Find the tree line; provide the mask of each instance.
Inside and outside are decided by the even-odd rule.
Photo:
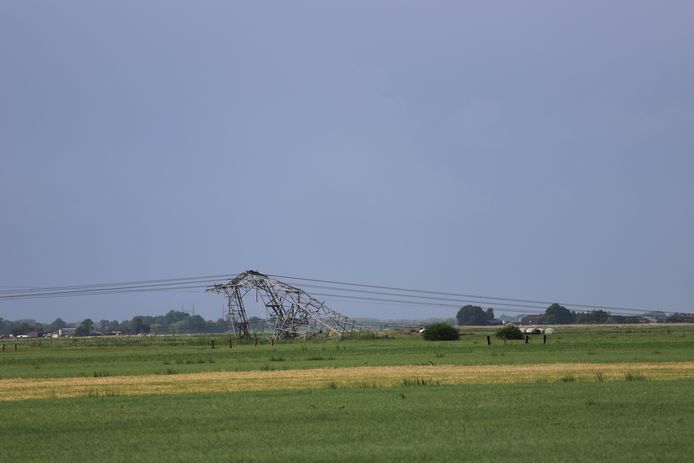
[[[576,312],[556,303],[547,307],[544,313],[531,316],[521,317],[520,322],[524,324],[622,324],[652,322],[677,323],[694,323],[694,314],[684,313],[667,314],[661,311],[653,311],[638,315],[631,316],[612,314],[604,310],[596,309],[583,312]],[[476,326],[494,324],[494,312],[492,308],[484,310],[481,306],[467,305],[459,310],[456,316],[458,325],[471,325]]]
[[[172,310],[164,315],[154,316],[136,316],[128,320],[105,320],[94,321],[89,318],[77,322],[67,323],[60,317],[50,323],[43,323],[32,320],[22,320],[14,321],[6,320],[0,317],[0,335],[6,336],[11,335],[15,336],[28,335],[40,336],[67,328],[74,328],[76,336],[83,336],[107,334],[168,334],[223,333],[231,330],[231,323],[222,319],[214,320],[205,320],[201,315],[191,315],[183,311]],[[265,320],[258,317],[249,317],[249,324],[252,331],[265,331],[267,328]]]

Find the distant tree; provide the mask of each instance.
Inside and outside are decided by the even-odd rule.
[[[574,323],[576,318],[576,314],[565,307],[560,305],[556,303],[554,303],[548,307],[545,312],[544,321],[545,324],[567,324]]]
[[[75,334],[78,336],[89,336],[92,331],[94,327],[94,324],[92,320],[88,318],[88,319],[83,320],[80,325],[76,328],[76,330]]]
[[[145,333],[150,333],[150,325],[145,322],[145,317],[139,316],[134,316],[129,325],[129,331],[130,331],[136,334]]]
[[[446,323],[435,323],[427,326],[421,336],[426,340],[457,340],[460,336],[458,330],[454,327]]]
[[[53,331],[57,331],[58,330],[66,327],[66,322],[60,318],[56,318],[49,326],[49,330]]]
[[[603,324],[609,322],[610,314],[603,310],[591,310],[591,311],[580,313],[575,313],[575,322],[583,324]]]
[[[127,328],[124,328],[122,323],[121,323],[117,320],[113,320],[108,323],[108,331],[120,331],[125,329]]]
[[[171,324],[167,327],[169,332],[178,333],[188,333],[189,331],[189,324],[187,320],[182,320]]]
[[[265,320],[256,316],[253,316],[248,319],[249,325],[250,330],[254,332],[262,332],[268,329],[267,324]]]
[[[204,318],[199,315],[193,315],[178,321],[169,326],[169,330],[178,333],[206,333],[211,331],[209,326],[211,322],[207,322]]]
[[[47,327],[45,324],[40,323],[36,323],[36,324],[34,327],[34,331],[36,331],[37,336],[42,337],[46,331]]]
[[[104,332],[109,331],[109,326],[110,322],[107,320],[100,320],[97,324],[96,326],[98,330]]]
[[[190,332],[195,333],[204,333],[209,332],[209,324],[202,316],[198,315],[194,315],[189,318],[189,326]]]
[[[165,320],[161,323],[167,326],[171,325],[175,323],[186,319],[191,316],[187,313],[188,312],[171,310],[164,317]]]
[[[491,307],[486,310],[486,316],[488,321],[494,320],[495,318],[493,307],[492,309]]]
[[[459,310],[456,316],[457,321],[459,325],[486,325],[487,319],[488,321],[487,314],[480,306],[466,305]]]
[[[128,326],[129,330],[130,331],[131,331],[135,334],[139,334],[141,330],[142,324],[142,317],[136,316],[131,319],[131,320]]]
[[[209,332],[212,333],[223,333],[227,331],[227,325],[223,318],[219,318],[216,322],[210,321],[207,322]]]
[[[24,335],[29,333],[33,331],[34,327],[25,322],[12,322],[10,329],[10,332],[15,336]]]

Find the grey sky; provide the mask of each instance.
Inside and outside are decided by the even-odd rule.
[[[694,237],[694,3],[687,1],[334,2],[12,1],[0,2],[0,285],[12,287],[89,283],[239,272],[251,268],[270,273],[504,296],[693,311]],[[0,317],[121,319],[192,305],[207,318],[217,318],[223,301],[206,294],[170,293],[12,302],[0,301]],[[455,310],[411,309],[328,301],[346,314],[387,318],[454,314]]]

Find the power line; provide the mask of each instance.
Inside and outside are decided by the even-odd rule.
[[[498,301],[514,302],[525,304],[540,304],[539,308],[545,308],[549,305],[556,303],[561,305],[575,307],[591,309],[600,309],[641,313],[656,310],[667,313],[676,313],[681,311],[666,309],[640,308],[612,306],[593,304],[584,304],[554,301],[513,298],[490,296],[457,293],[406,288],[349,282],[298,277],[275,275],[269,275],[277,278],[300,281],[305,281],[347,286],[356,287],[379,289],[412,293],[439,295],[466,298],[474,298],[478,303],[487,304],[491,304],[502,305]],[[514,306],[518,306],[518,304],[510,304]]]
[[[186,292],[191,293],[191,291],[185,291],[191,289],[203,289],[208,287],[208,285],[191,285],[189,286],[163,287],[134,287],[131,289],[105,290],[100,290],[96,289],[87,291],[76,291],[34,294],[35,295],[25,295],[14,297],[4,297],[0,296],[0,300],[7,299],[19,299],[23,300],[40,299],[46,299],[66,297],[89,296],[94,296],[118,294],[144,293],[149,292]],[[200,291],[194,291],[195,294],[200,294]]]
[[[448,304],[441,304],[450,306],[459,307],[460,304],[475,303],[485,303],[477,300],[454,298],[447,298],[431,296],[426,296],[387,292],[366,290],[341,288],[325,286],[313,285],[307,284],[309,285],[302,285],[303,287],[351,292],[400,297],[405,297],[424,300],[427,301],[439,301],[456,302],[459,305]],[[522,307],[540,309],[545,309],[546,307],[537,305],[517,304],[503,303],[499,302],[494,305],[500,306]]]
[[[0,299],[29,299],[44,298],[61,297],[84,296],[111,294],[120,294],[140,292],[163,291],[169,291],[181,289],[201,288],[205,288],[209,285],[196,285],[192,286],[177,284],[173,287],[172,284],[155,284],[157,285],[135,286],[126,286],[110,288],[97,288],[82,290],[70,290],[64,291],[42,292],[14,295],[6,295],[0,296]]]
[[[351,302],[359,302],[366,301],[372,303],[378,303],[390,305],[399,304],[414,305],[421,308],[442,307],[460,309],[460,304],[429,302],[420,302],[396,299],[388,299],[335,294],[325,293],[312,293],[313,296],[320,296],[341,298]],[[500,312],[507,312],[525,314],[542,313],[547,307],[538,306],[506,304],[497,303],[496,305]],[[625,312],[615,311],[611,314],[620,315],[630,315]],[[462,301],[463,303],[467,302],[472,303],[480,303],[477,301]],[[505,307],[499,308],[498,305],[504,305]]]
[[[361,302],[416,305],[423,308],[444,307],[458,308],[463,304],[491,305],[509,312],[517,312],[542,311],[553,302],[548,301],[457,293],[359,283],[281,275],[269,275],[275,278],[286,280],[304,282],[301,286],[311,288],[332,291],[328,293],[314,293],[314,295]],[[0,301],[83,296],[93,296],[149,292],[180,291],[206,288],[219,280],[227,280],[233,278],[239,274],[223,274],[202,276],[130,281],[109,283],[38,287],[7,290],[0,290]],[[635,312],[642,313],[653,309],[566,303],[558,302],[559,304],[574,307],[609,310],[615,312]],[[677,313],[671,310],[659,310],[666,313]],[[368,296],[356,296],[355,293]]]
[[[79,290],[102,289],[136,286],[156,286],[160,284],[164,284],[189,283],[202,280],[206,282],[209,282],[221,279],[231,279],[239,274],[223,274],[221,275],[213,275],[193,277],[185,277],[162,279],[129,281],[121,282],[75,285],[59,286],[35,287],[25,287],[16,289],[4,290],[0,290],[0,298],[6,295],[41,292],[49,292],[53,291],[60,292],[71,290],[79,291]]]

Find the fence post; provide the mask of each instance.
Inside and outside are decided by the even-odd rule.
[[[487,335],[486,337],[487,341],[487,345],[490,346],[491,344],[491,339],[490,335]]]
[[[529,337],[526,333],[525,338],[525,342],[527,345],[529,341]]]
[[[214,339],[212,339],[211,342],[211,348],[214,349],[215,347]]]
[[[543,335],[543,344],[546,344],[547,340],[547,336],[545,335]]]
[[[258,342],[258,338],[256,337],[254,337],[254,345],[257,346]]]
[[[228,341],[229,345],[229,348],[232,349],[232,339],[230,336]]]

